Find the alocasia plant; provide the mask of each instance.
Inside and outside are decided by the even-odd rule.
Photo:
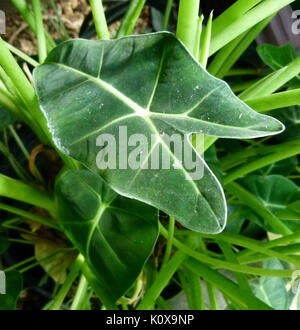
[[[300,71],[298,53],[289,45],[282,47],[263,45],[256,49],[264,63],[259,62],[259,67],[245,67],[241,56],[278,11],[293,0],[239,0],[214,20],[212,12],[207,20],[200,14],[200,0],[167,1],[163,22],[164,30],[177,22],[177,34],[164,31],[131,36],[146,0],[132,0],[118,30],[110,32],[104,15],[110,13],[110,3],[105,13],[101,0],[89,0],[94,22],[87,17],[83,27],[88,27],[88,35],[95,34],[101,40],[70,39],[54,1],[49,2],[58,22],[50,21],[66,42],[56,41],[45,31],[40,0],[33,0],[31,9],[24,0],[11,0],[37,38],[38,62],[0,39],[0,151],[8,158],[19,180],[0,174],[0,210],[15,216],[1,221],[0,253],[10,257],[3,258],[10,294],[4,302],[4,308],[15,308],[17,296],[21,288],[21,275],[10,270],[19,269],[22,274],[39,265],[54,261],[58,264],[67,252],[78,256],[66,276],[67,260],[61,273],[57,270],[53,294],[43,309],[91,309],[97,306],[103,309],[168,309],[179,291],[184,291],[190,309],[206,309],[202,286],[206,284],[211,309],[219,309],[215,290],[221,291],[227,303],[227,308],[244,309],[288,308],[295,294],[287,291],[285,278],[293,278],[294,271],[287,263],[299,268],[299,221],[299,171],[297,156],[300,151],[300,143],[297,131],[300,90],[297,81]],[[52,254],[43,253],[17,263],[11,262],[10,251],[18,244],[37,245],[36,241],[51,243]],[[30,153],[14,128],[16,119],[26,125],[35,133],[37,147]],[[10,148],[10,140],[14,140],[28,164],[22,167]],[[112,16],[122,17],[126,4],[122,4],[121,12],[115,5]],[[19,66],[10,51],[33,67]],[[277,109],[275,118],[260,113]],[[269,232],[280,234],[281,238],[269,240]],[[226,269],[235,280],[223,275],[218,269]],[[287,131],[278,138],[271,137],[284,130],[284,123]],[[262,262],[262,266],[255,267],[250,264]],[[188,154],[193,166],[185,161]],[[251,282],[253,275],[261,280]],[[205,147],[197,144],[199,137]],[[43,10],[51,17],[46,5]],[[111,159],[109,150],[116,152]],[[61,286],[60,275],[65,277]],[[225,228],[227,216],[230,224]]]
[[[282,124],[275,119],[255,112],[233,94],[228,85],[207,73],[173,34],[163,32],[148,35],[127,37],[112,41],[103,40],[99,41],[73,40],[62,43],[50,53],[44,64],[34,70],[34,80],[40,106],[45,116],[56,146],[65,154],[79,161],[94,172],[99,174],[119,194],[142,201],[158,208],[177,219],[187,228],[205,233],[219,233],[226,223],[226,207],[222,187],[195,149],[192,154],[204,167],[203,177],[199,180],[188,179],[189,171],[182,163],[179,170],[175,168],[178,161],[172,149],[164,142],[163,138],[158,138],[157,144],[168,151],[172,160],[170,170],[156,169],[111,169],[99,170],[96,163],[96,158],[99,151],[96,141],[100,134],[111,134],[119,141],[119,126],[126,126],[129,134],[145,134],[150,145],[151,134],[162,135],[201,133],[207,135],[226,138],[253,138],[276,134],[283,130]],[[155,151],[153,147],[143,160],[148,163]],[[129,154],[135,147],[128,147],[127,152]],[[121,147],[117,141],[117,151]]]

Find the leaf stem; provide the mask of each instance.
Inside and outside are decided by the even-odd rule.
[[[267,155],[258,159],[241,166],[231,172],[224,177],[222,183],[226,185],[246,175],[259,169],[267,166],[287,158],[298,155],[300,152],[300,144],[296,144],[294,145],[290,144],[290,147],[285,149],[286,150],[281,150],[270,155]]]
[[[25,182],[30,182],[31,178],[27,172],[26,172],[18,161],[15,157],[9,150],[7,146],[1,141],[0,142],[0,152],[4,153],[3,154],[8,160],[16,173],[19,177],[19,178]]]
[[[90,0],[90,4],[93,15],[96,30],[98,38],[99,39],[109,39],[109,35],[108,28],[104,11],[102,0]]]
[[[293,232],[278,218],[270,211],[253,195],[245,189],[240,185],[234,182],[232,182],[226,185],[226,190],[228,191],[242,201],[248,206],[255,212],[261,216],[276,232],[282,235],[288,235]]]
[[[30,155],[22,141],[12,125],[9,125],[8,127],[11,133],[17,144],[27,160],[31,159],[30,158]],[[35,165],[34,166],[35,172],[40,182],[42,182],[44,181],[39,171]]]
[[[108,294],[104,292],[106,290],[100,285],[99,284],[97,279],[94,275],[87,263],[83,255],[80,254],[77,259],[81,270],[88,282],[93,289],[101,300],[105,307],[105,309],[117,310],[118,309],[116,304],[115,303]]]
[[[256,98],[260,97],[267,96],[273,93],[292,79],[300,73],[300,58],[297,58],[291,62],[286,66],[272,73],[258,81],[257,83],[249,88],[239,95],[240,98],[245,101],[255,97]]]
[[[184,261],[184,265],[189,269],[197,274],[213,285],[217,288],[222,292],[223,292],[235,302],[239,305],[241,309],[273,309],[255,297],[249,295],[242,290],[233,282],[222,275],[216,271],[211,269],[207,266],[200,262],[190,258]]]
[[[218,304],[218,302],[214,286],[210,283],[211,282],[206,281],[206,284],[208,296],[210,304],[210,310],[217,310],[219,309]]]
[[[216,34],[223,30],[230,24],[235,20],[239,18],[258,4],[262,0],[238,0],[214,20],[213,25],[213,34]]]
[[[8,110],[18,117],[23,118],[24,118],[24,114],[20,112],[20,108],[15,104],[15,100],[11,95],[10,93],[0,87],[0,105],[1,105]]]
[[[232,233],[226,232],[221,233],[217,235],[208,235],[200,233],[190,231],[186,230],[179,230],[175,233],[178,235],[196,236],[211,239],[228,243],[232,244],[255,251],[268,256],[271,258],[277,258],[281,260],[285,261],[289,263],[299,265],[299,260],[295,258],[291,257],[286,257],[275,251],[270,249],[271,248],[264,247],[262,243],[253,239],[241,235],[237,235]],[[289,237],[288,235],[284,237]],[[240,254],[236,254],[237,256]],[[239,259],[239,257],[236,258]]]
[[[194,52],[194,48],[197,32],[198,13],[199,13],[200,0],[180,0],[178,16],[177,30],[176,35],[190,51],[192,53]]]
[[[21,181],[10,178],[0,173],[0,196],[6,197],[30,204],[44,209],[50,212],[50,214],[55,214],[55,209],[53,197],[45,192],[36,189],[30,186],[25,184]]]
[[[26,2],[26,0],[11,0],[14,5],[22,16],[34,34],[37,35],[37,32],[35,18],[32,12],[29,8]],[[50,35],[46,32],[45,31],[48,52],[49,51],[56,46],[55,42],[53,40]]]
[[[231,21],[226,22],[227,25],[223,28],[216,31],[216,33],[213,29],[212,37],[212,41],[209,55],[212,55],[238,36],[252,27],[266,18],[274,14],[281,9],[286,6],[293,2],[295,0],[267,0],[262,2],[249,11],[245,12],[245,14]]]
[[[234,263],[239,264],[235,254],[232,250],[232,248],[230,244],[226,242],[220,241],[217,238],[217,243],[221,249],[226,259],[230,262]],[[246,276],[247,275],[235,272],[233,273],[235,277],[240,288],[244,290],[250,295],[253,295],[252,291]]]
[[[167,3],[164,15],[163,23],[162,25],[162,29],[163,31],[168,29],[169,21],[172,8],[173,2],[173,0],[167,0]]]
[[[22,266],[26,264],[35,260],[36,260],[35,256],[31,257],[30,257],[24,260],[9,267],[3,270],[5,272],[6,272],[17,269],[17,268]]]
[[[207,22],[206,27],[201,36],[200,51],[199,63],[205,68],[206,68],[209,55],[209,52],[211,40],[211,31],[212,27],[213,11],[210,14],[210,15]]]
[[[8,127],[11,133],[19,147],[23,153],[27,160],[29,160],[30,156],[29,153],[23,143],[19,136],[12,125],[8,125],[10,126]]]
[[[162,267],[164,267],[169,260],[170,258],[172,247],[173,240],[174,234],[175,222],[175,218],[171,217],[169,217],[169,221],[168,236],[167,243],[163,260],[161,268]]]
[[[40,3],[40,0],[32,0],[32,4],[35,20],[36,28],[38,51],[39,62],[42,63],[44,62],[47,56],[47,52],[46,41],[44,32],[44,28],[42,15]]]
[[[247,100],[246,103],[252,108],[261,113],[262,113],[277,109],[282,108],[298,105],[300,104],[300,89],[298,88],[299,89],[290,90],[273,94],[271,95],[259,97],[254,96],[254,97]]]
[[[41,265],[42,263],[47,262],[59,254],[67,250],[67,248],[63,248],[58,250],[57,250],[53,253],[42,258],[30,265],[26,266],[18,271],[21,273],[23,273],[33,268]]]
[[[288,235],[266,242],[261,242],[258,244],[262,247],[266,248],[270,248],[279,246],[292,243],[299,242],[300,238],[300,232],[297,232],[290,235]],[[237,252],[237,257],[238,259],[241,258],[255,254],[255,251],[247,249],[240,251],[238,254]]]
[[[23,60],[34,67],[38,66],[39,64],[39,63],[29,56],[17,48],[11,45],[5,41],[4,42],[4,43],[9,50],[21,59]]]
[[[51,7],[52,7],[54,11],[60,26],[64,34],[64,39],[67,40],[70,38],[66,28],[63,22],[62,21],[61,17],[59,13],[56,5],[54,0],[50,0]]]
[[[203,310],[205,309],[205,305],[203,293],[200,279],[199,275],[186,268],[184,268],[178,272],[179,277],[183,287],[185,293],[187,297],[189,308],[191,310]]]
[[[125,15],[122,21],[119,29],[117,33],[117,38],[123,37],[129,35],[133,32],[134,28],[143,8],[146,0],[131,0],[129,6]]]
[[[197,30],[195,42],[194,49],[194,57],[197,59],[199,59],[200,55],[201,40],[202,32],[202,26],[204,18],[204,17],[205,16],[201,15],[197,22]]]
[[[35,120],[34,125],[35,128],[40,127],[39,129],[35,129],[35,132],[39,137],[43,143],[48,144],[50,140],[45,135],[49,134],[45,120],[39,108],[35,92],[33,87],[30,83],[27,78],[18,64],[15,60],[13,56],[7,48],[1,37],[0,38],[0,64],[13,83],[27,109]]]
[[[237,257],[238,260],[240,264],[246,264],[260,262],[267,259],[272,258],[271,256],[260,253],[256,253],[254,254],[249,256],[243,257]],[[299,254],[300,250],[300,245],[298,242],[297,244],[287,245],[289,246],[277,247],[273,247],[274,251],[278,252],[284,255]]]
[[[221,157],[220,163],[223,171],[227,171],[232,168],[237,166],[245,162],[246,162],[247,158],[255,156],[265,156],[265,155],[283,151],[297,145],[300,146],[300,139],[295,139],[295,140],[275,145],[271,145],[259,147],[253,147],[239,151],[235,153],[230,154],[222,158]]]
[[[199,261],[207,264],[217,268],[226,269],[246,274],[258,275],[262,276],[281,277],[290,277],[293,271],[289,270],[281,270],[263,269],[255,267],[244,266],[235,264],[214,258],[210,257],[206,255],[193,250],[180,241],[174,238],[173,243],[176,247],[187,255]],[[163,237],[167,238],[167,232],[165,228],[160,224],[160,232]]]
[[[221,79],[223,79],[236,62],[264,28],[267,26],[273,17],[272,16],[265,19],[247,31],[243,33],[229,43],[219,51],[210,64],[208,68],[208,71],[215,76]]]
[[[147,291],[143,299],[137,307],[137,310],[149,310],[153,308],[156,300],[160,295],[163,290],[167,285],[171,279],[174,274],[180,266],[185,258],[185,254],[181,251],[177,251],[172,258],[166,265],[165,267],[161,269],[152,285]],[[165,237],[167,237],[167,233]]]
[[[36,215],[32,213],[16,208],[12,206],[1,203],[0,204],[0,209],[20,216],[28,219],[32,220],[41,224],[57,230],[60,230],[59,226],[57,224],[50,220]]]
[[[72,310],[79,310],[82,308],[82,304],[85,299],[87,293],[88,287],[88,283],[84,275],[81,275],[80,278],[78,286],[72,304],[70,308]]]
[[[76,279],[79,274],[80,270],[78,259],[76,259],[76,260],[64,283],[57,294],[50,308],[48,309],[53,310],[59,310],[68,293],[70,290],[73,283]]]

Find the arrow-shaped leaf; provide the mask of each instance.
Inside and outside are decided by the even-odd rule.
[[[58,203],[58,215],[60,224],[71,241],[84,256],[90,268],[94,273],[103,290],[103,301],[116,301],[134,282],[152,251],[158,236],[158,212],[154,208],[134,200],[125,198],[117,194],[106,185],[100,177],[89,171],[68,171],[59,178],[56,185],[56,195]]]
[[[258,114],[237,98],[226,84],[207,73],[173,34],[163,32],[149,35],[133,36],[111,41],[72,40],[61,44],[51,52],[44,64],[35,69],[34,79],[40,105],[46,118],[55,143],[60,150],[83,163],[94,172],[100,174],[113,189],[122,195],[136,199],[157,207],[175,218],[188,228],[206,233],[220,232],[225,225],[226,217],[226,208],[224,195],[220,184],[196,151],[192,150],[194,160],[203,167],[203,176],[201,180],[192,180],[191,170],[181,163],[174,151],[174,147],[169,146],[162,137],[177,134],[181,136],[195,132],[214,136],[232,138],[253,138],[279,133],[283,128],[281,123],[270,117]],[[120,132],[120,127],[126,127],[128,137],[138,133],[146,137],[146,142],[140,142],[140,152],[137,158],[150,167],[149,163],[158,148],[160,155],[166,151],[170,158],[171,166],[168,170],[136,168],[99,169],[96,164],[96,158],[100,148],[95,144],[100,134],[110,134],[116,138],[116,149],[131,155],[137,146],[121,146],[124,142]],[[144,145],[150,143],[152,134],[157,135],[157,146],[152,148]]]

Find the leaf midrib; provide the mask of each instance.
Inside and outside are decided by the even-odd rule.
[[[165,114],[155,113],[149,111],[143,108],[112,86],[101,79],[90,75],[86,73],[60,63],[46,62],[49,64],[56,65],[68,70],[72,71],[80,75],[87,77],[87,81],[92,81],[99,85],[106,90],[111,94],[119,99],[128,106],[134,111],[136,116],[142,117],[154,133],[159,137],[159,133],[150,118],[151,115],[155,116],[165,116]],[[193,180],[189,180],[190,183],[197,195],[201,196],[211,211],[216,223],[219,225],[218,219],[216,215],[211,206],[207,200],[201,193],[197,186]],[[162,144],[169,152],[173,159],[178,161],[174,154],[170,150],[162,139],[160,139]],[[78,142],[87,137],[95,134],[103,129],[102,127],[95,132],[93,132],[77,141]],[[190,174],[189,174],[182,165],[181,169],[187,177],[191,178]],[[184,115],[176,115],[180,117],[198,120],[191,117],[189,117],[183,114]],[[201,120],[198,121],[207,123],[208,122]],[[173,116],[172,114],[166,114],[169,116]],[[122,120],[122,117],[117,120],[118,121]],[[218,124],[214,125],[223,126]],[[131,115],[126,115],[127,117]],[[77,142],[71,143],[73,144]]]
[[[188,114],[195,110],[197,106],[201,104],[206,98],[212,94],[212,92],[210,92],[206,95],[202,97],[200,101],[190,109],[182,114],[177,114],[163,113],[150,111],[142,107],[135,102],[119,91],[114,87],[103,80],[97,77],[92,76],[86,73],[69,66],[67,66],[61,63],[47,62],[47,64],[56,65],[85,77],[87,78],[86,81],[79,83],[82,85],[87,82],[93,82],[100,86],[117,98],[121,101],[131,109],[133,110],[132,116],[128,114],[125,116],[120,117],[114,121],[113,121],[105,125],[73,142],[71,145],[80,142],[80,141],[100,132],[104,129],[115,123],[127,118],[130,116],[134,117],[135,116],[145,118],[143,119],[149,118],[149,119],[157,117],[167,117],[177,119],[186,119],[212,126],[224,128],[224,125],[208,121],[193,117],[188,116]],[[255,128],[257,125],[246,126],[248,127],[242,127],[226,125],[227,129],[232,129],[239,130],[243,132],[247,129]],[[155,95],[156,86],[155,84],[154,91]],[[260,133],[260,130],[256,130],[256,132]],[[205,134],[209,136],[215,136],[211,135]],[[198,131],[193,133],[199,133]],[[151,121],[152,125],[154,123]]]

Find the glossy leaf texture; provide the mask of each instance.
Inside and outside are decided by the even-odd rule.
[[[201,170],[196,168],[197,174],[202,171],[202,179],[194,178],[194,168],[190,169],[174,151],[174,146],[167,143],[164,137],[178,134],[183,142],[183,136],[197,133],[226,138],[253,138],[279,133],[284,128],[280,122],[270,117],[256,113],[234,95],[227,84],[207,73],[175,36],[170,33],[162,32],[148,35],[126,37],[116,40],[103,40],[99,41],[75,40],[62,43],[51,52],[44,64],[34,70],[34,80],[40,106],[45,116],[56,146],[63,152],[82,163],[94,172],[99,174],[118,194],[139,200],[162,210],[175,218],[189,229],[206,233],[218,233],[224,228],[226,220],[226,205],[223,191],[218,181],[195,149],[191,151],[194,160]],[[120,149],[138,162],[140,166],[133,168],[120,163],[117,155],[117,168],[99,169],[95,161],[100,148],[95,144],[100,134],[109,134],[116,138],[116,151]],[[169,169],[151,168],[151,159],[158,151],[160,162],[165,151],[170,159]],[[129,139],[128,145],[124,146],[124,137],[120,132],[120,127],[126,127],[126,133]],[[129,140],[135,134],[144,135],[138,142]],[[152,134],[157,138],[154,145],[150,143]]]
[[[139,274],[144,264],[152,252],[158,236],[158,211],[152,207],[137,201],[120,196],[110,189],[98,175],[86,170],[65,172],[58,180],[56,186],[56,195],[58,207],[58,214],[59,222],[68,237],[84,257],[103,289],[103,300],[118,300],[133,283]]]

